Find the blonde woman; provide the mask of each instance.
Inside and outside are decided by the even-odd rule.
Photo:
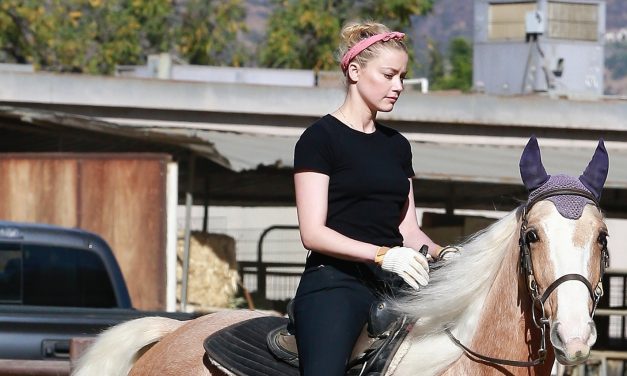
[[[418,289],[429,282],[427,258],[417,251],[424,245],[428,246],[432,257],[437,258],[440,248],[419,227],[415,212],[411,179],[413,174],[410,144],[400,133],[377,122],[376,113],[392,111],[403,90],[403,80],[407,72],[408,56],[403,34],[392,31],[382,24],[369,22],[346,25],[342,31],[339,53],[347,87],[344,103],[335,111],[322,117],[304,131],[295,148],[294,176],[299,225],[303,245],[310,251],[294,302],[295,328],[302,375],[331,376],[344,374],[354,344],[367,319],[369,308],[393,276],[397,275],[411,288]]]

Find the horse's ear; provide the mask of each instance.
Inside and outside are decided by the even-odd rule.
[[[542,163],[540,151],[536,137],[532,136],[528,142],[521,156],[519,167],[523,183],[529,192],[539,187],[546,182],[549,178]]]
[[[602,190],[609,170],[609,157],[606,149],[604,145],[603,139],[600,139],[598,145],[592,158],[584,172],[579,178],[579,179],[585,187],[599,199],[600,199]]]

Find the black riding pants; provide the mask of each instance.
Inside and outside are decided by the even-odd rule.
[[[374,277],[363,264],[339,261],[327,264],[308,266],[302,276],[294,301],[294,311],[295,327],[300,363],[300,374],[307,376],[343,376],[355,343],[367,320],[370,307],[376,299],[375,291],[364,282],[364,277],[369,278]]]

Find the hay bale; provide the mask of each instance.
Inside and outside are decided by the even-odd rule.
[[[235,241],[232,237],[222,234],[212,234],[201,232],[192,232],[190,239],[190,251],[189,274],[187,292],[187,302],[191,309],[200,310],[211,310],[215,308],[225,308],[233,306],[233,302],[236,294],[239,279],[235,254]],[[181,237],[178,243],[177,256],[177,301],[181,302],[182,272],[184,252],[184,241]]]

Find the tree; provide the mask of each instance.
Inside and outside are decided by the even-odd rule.
[[[92,73],[112,73],[117,65],[143,64],[150,53],[169,52],[193,64],[231,65],[236,66],[246,65],[251,60],[243,45],[238,42],[242,33],[246,32],[244,0],[53,0],[1,0],[0,5],[0,61],[34,64],[38,69]],[[268,25],[267,41],[260,53],[261,65],[271,67],[313,69],[338,69],[334,54],[341,26],[349,19],[373,19],[384,23],[396,30],[407,30],[411,23],[411,16],[429,11],[434,0],[355,0],[274,0],[274,10]]]
[[[261,49],[261,64],[270,67],[295,68],[322,70],[337,69],[337,63],[334,57],[334,53],[339,41],[339,33],[343,24],[352,19],[372,19],[383,23],[396,30],[405,30],[411,25],[411,15],[420,14],[430,10],[432,6],[433,0],[400,0],[388,1],[366,0],[349,1],[343,0],[274,0],[274,9],[268,24],[267,42]]]
[[[190,0],[182,14],[181,21],[181,26],[178,32],[177,43],[177,50],[181,56],[191,64],[216,65],[229,65],[238,66],[243,64],[247,57],[243,49],[237,42],[238,33],[247,31],[245,21],[246,13],[242,0],[217,1],[205,0]]]
[[[459,37],[452,40],[449,47],[449,59],[451,66],[451,73],[449,77],[450,83],[450,87],[459,89],[463,91],[469,91],[472,86],[472,44],[464,38]]]
[[[619,42],[617,43],[608,43],[606,46],[606,61],[605,63],[607,68],[611,73],[611,79],[621,79],[627,76],[627,45],[623,42]]]
[[[411,25],[411,17],[415,15],[421,15],[430,12],[433,6],[433,0],[390,0],[386,1],[374,0],[357,1],[357,3],[361,3],[359,7],[359,17],[366,19],[371,18],[379,20],[394,30],[407,30]]]
[[[89,0],[89,6],[83,6],[84,11],[80,22],[87,25],[87,33],[82,33],[76,29],[75,37],[82,39],[87,36],[86,43],[89,49],[83,56],[84,61],[82,67],[86,73],[112,73],[116,65],[125,64],[139,64],[145,61],[148,55],[168,50],[172,42],[172,32],[167,26],[170,22],[170,17],[173,7],[170,0]],[[84,3],[84,1],[74,1]]]
[[[238,61],[234,47],[237,34],[244,26],[243,21],[245,15],[242,0],[190,0],[175,6],[172,0],[3,0],[0,4],[0,61],[34,64],[38,69],[92,73],[112,73],[117,64],[139,64],[145,62],[148,55],[161,52],[179,53],[183,59],[188,59],[194,63],[231,64]]]
[[[436,90],[440,89],[439,85],[444,79],[444,59],[441,53],[438,45],[436,41],[429,40],[427,44],[428,53],[429,59],[429,72],[428,77],[430,84],[431,90]]]
[[[39,68],[57,71],[72,71],[94,73],[110,73],[118,63],[137,63],[142,56],[169,43],[168,34],[160,31],[159,26],[163,24],[172,7],[169,0],[136,1],[108,0],[51,0],[46,2],[29,0],[3,0],[0,11],[0,48],[4,53],[4,60],[22,63],[30,63]]]
[[[464,38],[459,37],[451,40],[448,49],[448,65],[450,68],[448,72],[445,71],[441,54],[436,46],[430,46],[430,85],[433,90],[447,90],[456,89],[466,92],[470,90],[472,86],[472,45]]]
[[[335,65],[333,53],[339,31],[340,25],[333,2],[324,0],[306,0],[298,1],[284,0],[277,3],[268,23],[267,39],[265,45],[260,54],[260,61],[263,66],[302,69],[328,69]]]

